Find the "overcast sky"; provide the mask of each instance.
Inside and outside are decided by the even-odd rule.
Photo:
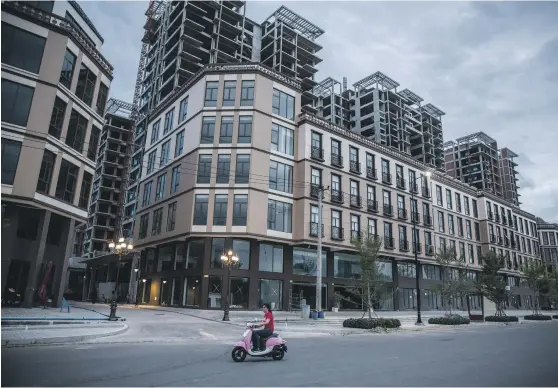
[[[317,40],[324,48],[319,54],[324,61],[318,65],[317,81],[330,76],[340,80],[346,75],[349,86],[379,69],[402,85],[399,89],[408,88],[447,113],[443,120],[444,140],[451,140],[480,130],[497,140],[500,148],[507,147],[517,153],[522,208],[549,221],[558,223],[558,2],[348,2],[294,2],[248,1],[246,16],[260,23],[283,3],[327,32]],[[80,4],[106,40],[102,52],[115,68],[110,96],[132,102],[147,2],[99,2],[87,1]]]

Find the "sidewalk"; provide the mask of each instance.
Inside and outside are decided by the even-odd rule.
[[[31,308],[25,308],[3,307],[1,310],[1,316],[2,320],[14,320],[53,319],[60,320],[58,319],[79,320],[106,320],[108,316],[99,312],[87,310],[82,308],[71,307],[69,314],[66,310],[61,312],[59,308],[47,308],[45,309],[41,307]]]

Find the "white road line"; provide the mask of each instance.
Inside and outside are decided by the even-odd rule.
[[[206,337],[216,340],[217,338],[216,336],[206,332],[204,330],[200,329],[199,332],[199,334],[205,337]]]

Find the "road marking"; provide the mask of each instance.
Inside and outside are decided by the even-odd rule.
[[[82,346],[84,347],[80,347],[74,348],[77,350],[84,350],[91,349],[94,347],[92,346]]]
[[[216,340],[217,338],[216,336],[206,332],[204,330],[200,329],[199,332],[199,334],[205,337],[206,337]]]

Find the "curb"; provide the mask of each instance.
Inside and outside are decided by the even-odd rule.
[[[113,332],[96,334],[91,334],[78,336],[62,337],[44,338],[32,339],[10,340],[2,340],[2,347],[10,348],[11,347],[23,347],[30,346],[51,345],[55,345],[87,341],[93,339],[113,336],[116,335],[121,334],[128,330],[129,326],[126,324],[122,324],[122,328]]]

